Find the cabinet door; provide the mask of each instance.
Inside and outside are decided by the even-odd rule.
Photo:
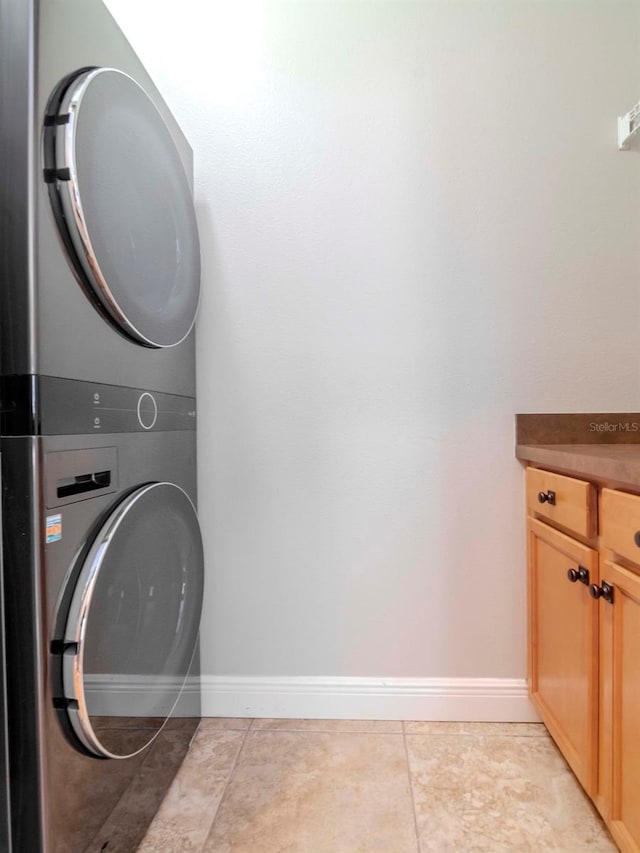
[[[536,520],[529,519],[529,688],[531,698],[551,734],[586,791],[592,797],[596,791],[597,758],[598,648],[598,605],[589,595],[588,583],[598,582],[598,553]],[[570,580],[568,574],[570,570],[575,573]],[[581,579],[575,579],[582,569]]]
[[[603,757],[610,769],[610,797],[608,820],[614,838],[624,853],[640,853],[640,576],[611,562],[604,562],[602,573],[603,579],[613,586],[613,603],[600,599],[602,623],[605,633],[606,647],[609,651],[608,659],[603,661],[603,682],[609,685],[611,730],[609,741],[610,754]]]

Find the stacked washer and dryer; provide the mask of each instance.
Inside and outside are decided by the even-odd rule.
[[[183,758],[200,716],[198,635],[203,593],[203,553],[196,510],[196,434],[194,324],[200,285],[199,245],[192,195],[192,151],[148,75],[100,0],[0,0],[0,242],[0,314],[2,529],[6,676],[0,680],[0,777],[6,773],[9,806],[0,801],[0,851],[20,853],[126,852],[136,849]]]

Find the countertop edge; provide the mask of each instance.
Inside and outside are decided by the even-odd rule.
[[[607,454],[607,445],[599,445],[597,452],[592,444],[589,453],[581,453],[579,444],[568,450],[566,446],[517,444],[516,449],[516,457],[522,462],[546,468],[573,477],[592,480],[602,485],[638,492],[640,488],[640,455],[637,444],[633,459],[630,451],[626,459],[624,452],[620,452],[621,445],[616,445],[617,455]],[[633,448],[634,444],[625,446]]]

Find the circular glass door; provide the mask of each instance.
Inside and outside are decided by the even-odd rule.
[[[139,488],[117,505],[99,531],[84,558],[73,593],[64,636],[66,650],[63,656],[63,685],[68,704],[67,713],[76,735],[88,750],[99,757],[126,758],[142,750],[156,737],[177,703],[187,679],[197,643],[203,592],[203,552],[199,526],[194,506],[182,488],[169,483],[152,483]]]
[[[190,184],[169,129],[149,96],[130,76],[112,68],[99,68],[79,73],[49,108],[45,128],[45,168],[56,221],[76,274],[104,314],[132,339],[147,346],[170,347],[182,342],[192,328],[197,311],[200,286],[200,258],[198,233]]]

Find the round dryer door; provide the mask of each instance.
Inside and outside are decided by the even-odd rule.
[[[63,656],[63,687],[68,702],[67,713],[78,738],[89,751],[100,757],[127,758],[145,748],[157,735],[175,707],[183,689],[189,689],[189,673],[197,643],[203,592],[203,552],[199,526],[194,506],[184,491],[171,483],[152,483],[139,488],[117,505],[98,532],[82,562],[73,593],[64,637],[66,649]]]
[[[99,68],[82,72],[50,103],[45,130],[45,174],[50,183],[50,195],[59,229],[76,273],[88,292],[113,322],[135,341],[148,346],[169,347],[180,343],[193,327],[199,300],[200,278],[199,239],[190,185],[181,159],[168,128],[150,97],[129,75],[111,68]]]

